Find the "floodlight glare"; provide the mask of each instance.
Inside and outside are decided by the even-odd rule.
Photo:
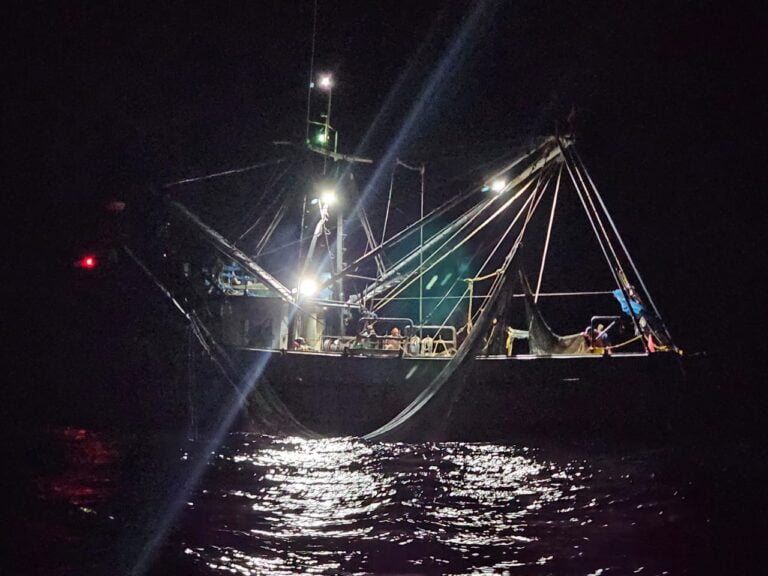
[[[321,202],[326,205],[332,205],[337,201],[336,191],[332,189],[326,189],[322,191],[320,198]]]
[[[317,284],[312,278],[306,278],[302,279],[299,285],[299,291],[301,295],[306,296],[312,296],[317,292],[318,288]]]
[[[330,90],[333,86],[333,79],[330,74],[326,74],[319,77],[318,84],[320,88],[326,90]]]
[[[494,192],[499,193],[504,191],[507,185],[506,180],[502,179],[497,179],[492,182],[491,186],[491,190]]]

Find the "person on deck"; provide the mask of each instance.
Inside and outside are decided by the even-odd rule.
[[[399,349],[401,340],[399,328],[397,327],[393,327],[390,332],[390,338],[385,339],[383,348],[389,350],[395,350]]]
[[[617,289],[613,291],[613,295],[619,302],[624,313],[635,319],[637,326],[635,331],[636,335],[641,337],[646,341],[646,345],[649,352],[653,352],[657,351],[659,347],[665,347],[669,344],[665,334],[665,329],[661,320],[654,315],[651,311],[647,309],[635,287],[631,284],[627,284],[625,289],[630,301],[629,306],[621,290]]]
[[[364,347],[368,348],[372,348],[376,347],[376,343],[377,335],[374,326],[372,322],[366,322],[365,326],[358,336],[358,339]]]
[[[608,329],[605,328],[603,324],[598,324],[594,342],[594,347],[599,350],[605,353],[609,353],[609,348],[611,344],[608,333]]]
[[[599,324],[595,329],[591,324],[584,330],[583,334],[586,340],[589,351],[601,354],[609,354],[610,340],[608,335],[608,331],[603,324]]]
[[[304,337],[297,337],[294,341],[292,349],[299,351],[308,351],[312,349],[306,344]]]

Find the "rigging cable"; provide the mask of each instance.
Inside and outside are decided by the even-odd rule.
[[[651,305],[657,318],[662,318],[654,302],[652,297],[645,284],[642,277],[631,256],[612,218],[609,213],[597,188],[579,155],[577,150],[574,150],[574,156],[578,161],[582,168],[608,220],[610,225],[630,264],[635,274],[639,281],[641,286]],[[671,337],[662,320],[662,325],[667,337],[671,342]]]
[[[316,433],[301,424],[263,378],[261,378],[264,364],[252,366],[246,373],[244,377],[240,378],[241,372],[235,365],[231,358],[208,329],[195,311],[187,312],[169,290],[128,246],[122,246],[125,252],[163,294],[167,297],[187,320],[190,330],[208,356],[227,382],[235,391],[240,408],[248,406],[251,401],[261,404],[265,414],[276,415],[279,421],[263,422],[267,426],[276,430],[290,429],[291,432],[303,434],[309,437],[317,437]],[[245,390],[235,381],[240,380],[246,385]]]
[[[167,189],[181,185],[197,182],[249,171],[264,167],[278,164],[286,160],[284,157],[279,159],[259,163],[245,167],[221,172],[198,177],[185,179],[164,184],[161,188]]]
[[[450,236],[427,257],[427,260],[436,256],[439,252],[453,241],[458,235],[472,224],[486,208],[490,206],[495,200],[495,197],[480,205],[472,208],[463,215],[462,218],[471,214],[470,218],[461,224],[459,228],[453,231]],[[393,299],[404,290],[410,286],[413,282],[421,277],[433,267],[431,264],[427,269],[423,269],[423,262],[421,262],[421,269],[415,268],[408,273],[403,280],[410,279],[406,284],[401,283],[396,286],[394,292],[390,295],[386,296],[377,304],[376,310]],[[415,248],[395,266],[390,270],[390,274],[396,271],[396,269],[403,266],[421,252],[419,248]],[[441,238],[441,234],[436,234],[428,244],[431,248],[431,243],[437,243]],[[458,220],[442,229],[447,232]],[[439,263],[444,258],[440,258],[435,264]],[[446,256],[453,251],[449,251]],[[462,244],[458,244],[457,248]]]
[[[263,251],[269,241],[283,218],[288,208],[288,199],[286,198],[281,205],[277,213],[271,222],[264,234],[263,234],[256,247],[255,256],[259,256]]]
[[[494,220],[527,190],[534,181],[533,178],[520,190],[497,209],[494,213],[447,252],[420,273],[422,275],[429,271],[480,232],[484,228]],[[394,296],[400,293],[412,284],[418,277],[418,276],[397,287],[393,294],[386,297],[377,305],[377,309],[392,300]],[[461,231],[467,226],[465,226],[458,230],[440,247],[432,254],[428,258],[432,257],[436,254]],[[530,200],[530,196],[524,205],[525,206]]]
[[[450,293],[456,286],[461,279],[458,275],[450,287],[426,318],[427,322],[443,302],[447,299],[458,299],[457,303],[446,316],[446,320],[443,321],[443,327],[447,320],[457,309],[462,300],[467,296],[466,289],[461,296],[450,297]],[[495,254],[501,244],[514,226],[514,221],[508,227],[479,269],[478,274],[482,272],[485,267]],[[478,247],[470,260],[471,263],[477,256],[481,247]],[[398,300],[408,299],[410,298],[399,297]],[[477,298],[487,298],[486,294]],[[541,179],[541,173],[539,176],[539,184]]]
[[[549,138],[544,143],[511,164],[505,170],[518,163],[523,159],[527,159],[532,157],[534,153],[541,152],[541,156],[539,160],[530,165],[516,176],[510,183],[508,183],[502,192],[514,189],[538,172],[545,169],[549,163],[562,156],[561,149],[557,146],[548,146],[556,140]],[[399,236],[406,235],[412,233],[417,225],[423,226],[430,217],[429,215],[408,227],[387,242],[390,242]],[[440,210],[444,212],[455,206],[458,198],[464,199],[469,197],[466,193],[457,198],[456,197],[442,206]],[[442,237],[438,234],[433,236],[425,248],[430,247]],[[358,263],[370,257],[370,253],[358,259]],[[410,254],[418,254],[420,250],[415,250]],[[371,291],[370,287],[366,292],[367,296]],[[505,204],[500,211],[509,205]],[[496,173],[499,174],[504,172],[503,170]],[[471,214],[471,210],[465,214]],[[459,222],[461,218],[453,222]],[[495,195],[494,199],[499,197]],[[434,210],[431,214],[435,214]]]
[[[313,86],[314,66],[316,45],[317,27],[318,1],[314,0],[313,5],[313,21],[310,62],[309,71],[309,76],[307,92],[307,105],[305,129],[306,129],[306,142],[310,142],[310,119],[311,95]]]
[[[473,206],[460,215],[434,234],[424,247],[426,249],[430,248],[441,240],[448,234],[452,234],[452,239],[459,232],[468,226],[474,219],[498,198],[491,198],[483,203]],[[393,264],[387,274],[378,280],[380,283],[388,280],[397,272],[404,267],[410,262],[420,255],[421,250],[418,245],[412,249]],[[378,292],[377,285],[367,288],[366,292]]]
[[[454,356],[432,380],[428,386],[406,407],[386,424],[362,437],[367,440],[378,440],[390,438],[393,433],[399,430],[418,413],[434,398],[457,371],[465,366],[465,362],[476,350],[480,335],[484,332],[490,322],[499,294],[503,289],[506,281],[508,268],[513,256],[511,250],[502,265],[500,279],[496,285],[495,292],[490,296],[488,305],[478,319],[478,330],[468,336],[461,345]]]
[[[626,279],[626,274],[621,265],[619,258],[596,208],[592,198],[577,165],[574,154],[572,154],[571,161],[574,170],[578,176],[596,219],[600,225],[604,237],[613,255],[618,270],[614,277],[617,281],[617,285],[627,302],[630,303],[628,283],[625,284],[621,279]],[[630,305],[628,305],[637,330],[640,331],[640,320]],[[643,341],[644,346],[647,352],[651,351],[647,342]],[[608,213],[603,203],[604,213]],[[668,332],[664,326],[665,332],[669,338]]]
[[[552,228],[556,209],[562,173],[562,165],[561,163],[558,173],[555,190],[545,242],[536,290],[534,297],[534,303],[538,302],[543,276],[551,235]]]
[[[127,246],[123,246],[124,251],[155,285],[173,304],[177,309],[187,320],[190,329],[201,345],[204,350],[210,357],[227,381],[234,389],[243,403],[247,400],[239,387],[232,378],[229,371],[218,361],[198,324],[199,320],[194,314],[187,312],[166,286],[155,276],[138,256]]]
[[[385,215],[383,226],[381,244],[384,244],[386,236],[386,233],[391,204],[395,175],[396,165],[392,170],[388,195],[387,205]]]
[[[578,183],[575,177],[568,158],[561,143],[560,145],[562,154],[565,159],[565,165],[578,196],[581,202],[596,238],[616,284],[622,292],[627,302],[630,302],[629,297],[617,274],[614,264],[611,260],[598,230],[596,226],[592,215],[583,196],[583,192],[580,188]],[[639,321],[632,307],[628,305],[630,314],[637,333],[641,332]],[[642,340],[646,352],[649,352],[647,343]]]
[[[376,307],[377,309],[389,302],[406,289],[416,280],[469,240],[485,226],[498,216],[507,206],[530,186],[531,182],[527,183],[518,194],[499,209],[450,250],[423,270],[412,269],[405,277],[401,283],[397,285],[394,292],[382,299]],[[471,218],[463,223],[428,256],[427,260],[434,257],[447,246],[479,216],[483,211],[497,200],[498,195],[481,204],[470,209],[455,222],[471,214]],[[398,263],[398,267],[402,266],[406,259],[410,260],[419,252],[419,248],[415,248],[410,254]],[[436,234],[427,244],[427,248],[441,239],[441,233]],[[445,227],[443,231],[448,231],[454,224],[452,223]],[[406,284],[404,281],[410,278]]]
[[[187,396],[189,419],[189,428],[190,438],[197,439],[197,428],[192,390],[194,379],[194,373],[192,368],[193,360],[193,338],[194,334],[191,325],[189,325],[187,331]]]
[[[237,244],[255,228],[260,224],[265,214],[270,212],[260,209],[262,201],[264,200],[271,189],[293,166],[292,164],[285,167],[285,168],[282,172],[274,174],[266,184],[264,190],[249,212],[243,220],[244,223],[252,219],[256,212],[260,211],[261,214],[252,225],[248,226],[244,232],[238,236],[234,243]],[[280,190],[277,195],[280,196],[284,193],[285,185]]]
[[[544,173],[542,172],[535,188],[532,192],[527,202],[530,202],[527,216],[513,245],[514,253],[517,251],[527,229],[528,224],[538,207],[551,180],[551,174],[547,174],[547,178],[542,187],[540,182],[544,177]],[[504,239],[510,232],[525,208],[524,204],[513,221],[512,221],[502,237],[498,241],[492,252],[486,259],[479,270],[478,274],[482,272],[500,246]],[[494,281],[488,294],[492,293],[495,283],[498,279],[498,276]],[[468,322],[475,320],[468,316]],[[485,305],[484,303],[481,308]]]
[[[590,193],[574,159],[572,155],[570,159],[574,171],[578,177],[585,195],[589,203],[595,218],[600,227],[603,236],[618,268],[620,274],[625,275],[621,262],[598,211],[595,206],[594,202]],[[564,150],[564,154],[568,154],[568,150]]]

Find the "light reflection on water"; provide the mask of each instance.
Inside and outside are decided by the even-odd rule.
[[[618,470],[603,470],[600,459],[548,459],[540,451],[523,447],[485,444],[373,444],[350,438],[317,440],[280,439],[238,434],[232,435],[210,464],[208,474],[182,521],[179,543],[200,573],[277,574],[391,573],[516,573],[524,566],[526,574],[571,573],[662,573],[675,558],[659,557],[652,550],[650,533],[667,525],[680,503],[673,493],[657,487],[650,492],[638,476],[646,473],[631,462],[606,462]]]
[[[348,438],[311,440],[231,433],[212,455],[204,441],[190,442],[184,434],[112,433],[70,428],[38,434],[22,433],[8,444],[16,449],[7,473],[11,490],[4,493],[14,569],[6,570],[0,555],[0,574],[195,576],[227,574],[523,574],[527,575],[694,574],[758,573],[729,567],[751,567],[763,517],[747,474],[756,458],[732,444],[703,444],[699,449],[625,447],[621,452],[582,450],[569,446],[470,444],[464,443],[380,444]],[[149,563],[149,573],[134,573],[132,566],[157,532],[169,502],[181,496],[186,504]],[[205,467],[205,476],[190,495],[178,488],[199,463]]]

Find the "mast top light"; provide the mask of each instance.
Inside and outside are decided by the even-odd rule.
[[[497,179],[492,182],[490,187],[493,192],[500,193],[504,191],[507,185],[507,181],[504,179]]]
[[[318,86],[322,89],[326,90],[330,90],[333,86],[333,77],[329,74],[324,74],[319,77],[318,82]]]
[[[303,296],[312,296],[316,294],[318,290],[318,284],[314,279],[310,278],[305,278],[300,281],[299,287],[299,293]]]
[[[328,205],[332,205],[336,203],[337,199],[336,190],[328,188],[330,189],[325,189],[321,192],[320,199],[321,203]]]

